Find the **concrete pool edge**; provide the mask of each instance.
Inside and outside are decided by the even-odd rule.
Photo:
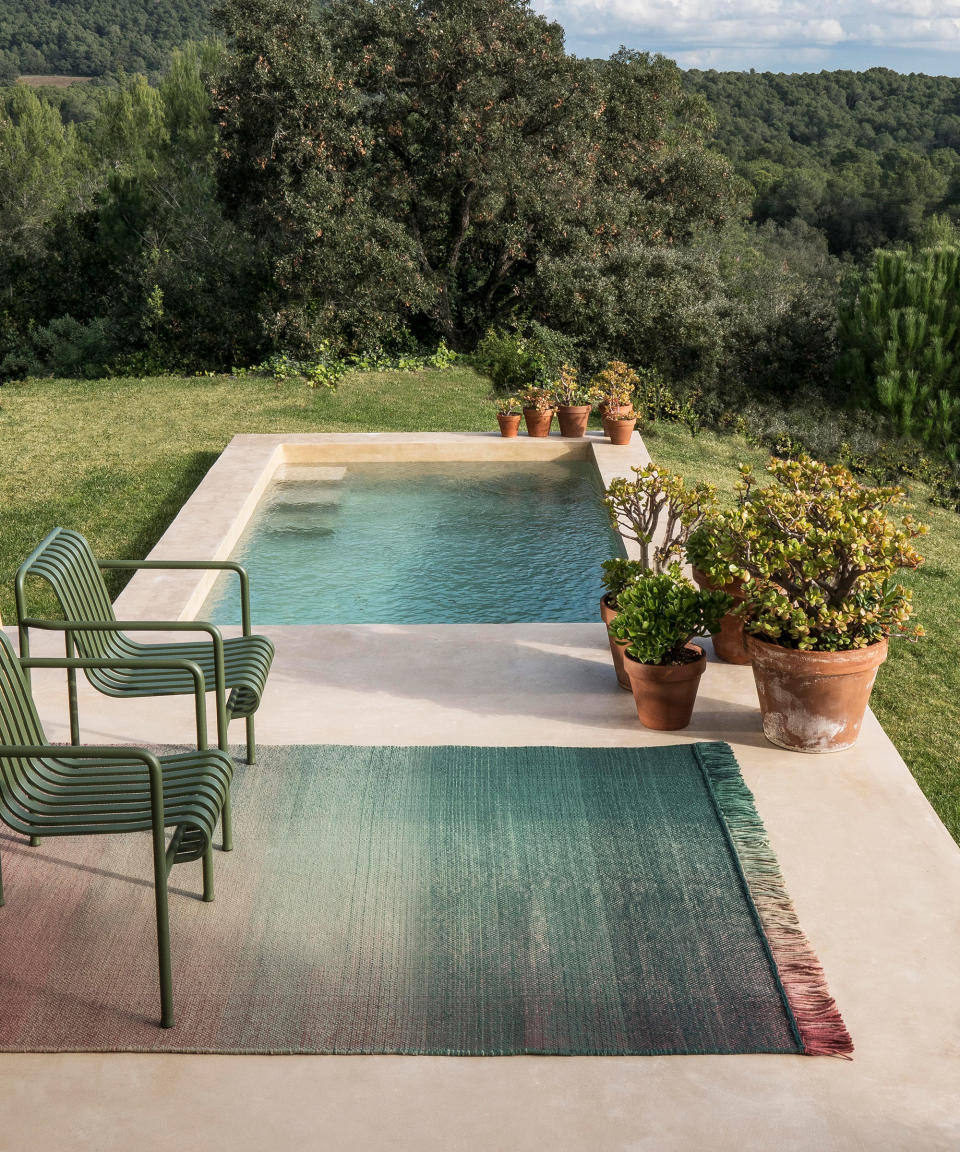
[[[604,486],[614,477],[628,474],[630,468],[651,461],[642,439],[636,432],[627,446],[613,446],[598,432],[578,439],[557,436],[504,438],[497,433],[350,433],[244,434],[234,436],[149,554],[149,560],[227,560],[280,465],[394,461],[469,462],[497,461],[548,462],[566,458],[592,460]],[[217,572],[172,572],[153,570],[136,573],[113,605],[118,619],[194,619],[216,580]],[[635,545],[625,540],[628,555],[635,555]]]

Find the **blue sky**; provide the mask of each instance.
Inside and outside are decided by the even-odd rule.
[[[565,27],[567,50],[582,56],[608,56],[620,46],[662,52],[686,68],[799,72],[844,68],[857,70],[880,65],[903,72],[960,75],[960,0],[882,0],[878,3],[850,0],[817,5],[799,0],[544,0],[531,0],[533,7]]]

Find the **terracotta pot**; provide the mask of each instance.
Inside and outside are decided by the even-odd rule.
[[[579,438],[586,435],[588,421],[591,410],[591,405],[579,405],[575,406],[561,405],[556,409],[561,436]]]
[[[635,416],[628,419],[614,419],[604,416],[602,421],[604,432],[612,444],[619,445],[629,444],[637,421]]]
[[[635,411],[632,404],[619,405],[619,416],[629,418],[635,416]],[[603,418],[608,416],[609,405],[602,401],[598,406],[598,413]]]
[[[886,639],[862,649],[836,652],[803,651],[785,648],[747,633],[746,650],[751,659],[760,703],[764,735],[773,744],[793,750],[812,753],[837,752],[851,747],[857,739],[879,665],[886,659],[888,646]]]
[[[705,651],[697,645],[687,643],[686,648],[699,654],[698,658],[687,663],[674,665],[660,665],[644,664],[635,660],[624,651],[624,667],[629,679],[640,721],[648,728],[659,731],[672,731],[687,727],[691,720],[700,679],[706,667]]]
[[[631,685],[624,669],[624,646],[616,641],[609,631],[609,624],[618,615],[617,611],[609,606],[605,595],[600,602],[600,610],[601,618],[608,630],[608,639],[617,680],[618,684],[623,690],[631,691]]]
[[[539,411],[535,409],[523,408],[523,414],[528,434],[532,437],[545,437],[549,435],[555,410]]]
[[[508,438],[517,437],[521,418],[520,413],[497,413],[497,417],[501,435]]]
[[[712,636],[714,651],[720,660],[734,664],[745,665],[752,663],[746,651],[743,618],[730,612],[721,619],[720,631]],[[692,572],[693,579],[703,590],[720,590],[721,586],[694,566]],[[722,590],[728,593],[738,602],[742,602],[744,598],[742,581],[737,579],[723,586]]]

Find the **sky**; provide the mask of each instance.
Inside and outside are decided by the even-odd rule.
[[[532,7],[563,25],[568,51],[581,56],[608,56],[622,46],[664,53],[685,68],[794,72],[881,67],[902,71],[960,76],[960,0],[839,0],[818,4],[798,0],[542,0],[531,0]]]

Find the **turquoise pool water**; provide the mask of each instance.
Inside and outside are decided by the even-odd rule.
[[[232,555],[250,571],[253,621],[260,624],[419,623],[582,621],[597,619],[602,560],[624,554],[621,539],[611,528],[602,502],[602,486],[592,462],[558,461],[547,463],[393,463],[334,466],[286,466],[268,490]],[[221,577],[198,616],[218,623],[240,623],[236,579]]]

